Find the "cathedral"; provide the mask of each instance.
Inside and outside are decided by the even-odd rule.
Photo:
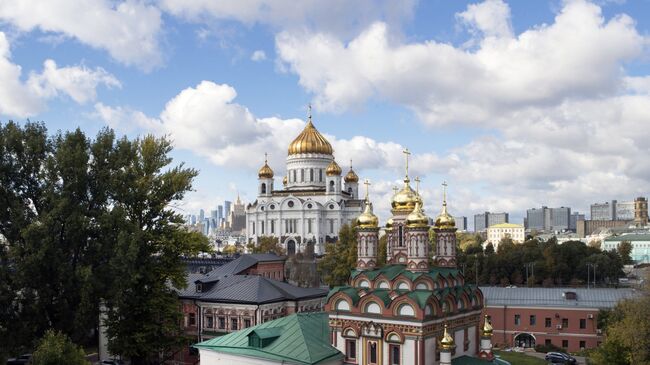
[[[282,188],[275,189],[274,173],[267,160],[258,172],[257,199],[246,207],[246,236],[248,242],[258,242],[259,237],[268,236],[278,237],[280,243],[289,255],[304,251],[309,244],[313,244],[315,254],[323,254],[327,243],[336,241],[341,227],[354,221],[363,210],[363,201],[358,198],[358,177],[351,167],[343,177],[341,167],[335,160],[332,146],[327,140],[314,126],[310,113],[305,129],[289,145],[286,161],[286,174],[282,180]]]
[[[461,272],[456,265],[456,230],[454,218],[447,212],[446,183],[441,213],[436,219],[433,227],[429,227],[429,218],[424,212],[422,199],[418,191],[411,188],[408,172],[408,150],[407,154],[406,173],[402,189],[395,193],[391,200],[392,217],[386,221],[387,249],[386,265],[378,268],[379,224],[368,197],[367,186],[363,212],[357,219],[357,265],[350,275],[347,285],[333,288],[329,293],[325,309],[329,313],[330,343],[345,355],[344,364],[370,365],[395,364],[422,365],[468,363],[500,363],[492,354],[492,328],[487,318],[482,320],[483,294],[477,286],[466,283]],[[430,256],[429,233],[430,228],[435,232],[435,251]]]

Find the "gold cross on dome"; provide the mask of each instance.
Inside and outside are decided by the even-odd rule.
[[[308,120],[311,121],[312,119],[312,106],[310,102],[308,105]]]
[[[447,203],[446,202],[447,188],[448,185],[446,181],[443,181],[442,185],[443,187],[443,202]]]
[[[268,161],[268,155],[265,151],[265,163],[269,162]]]
[[[415,176],[417,177],[414,179],[416,182],[416,192],[419,196],[419,185],[421,180],[420,180],[419,176]]]
[[[368,194],[369,189],[369,185],[371,185],[371,184],[368,179],[365,179],[364,184],[366,187],[366,196],[365,194],[366,200],[368,200],[369,192]]]
[[[406,163],[405,169],[406,175],[407,178],[408,176],[408,169],[409,165],[408,164],[409,160],[409,156],[411,153],[408,149],[407,147],[406,149],[402,151],[405,155]]]
[[[398,189],[399,190],[397,186],[395,186],[391,189],[394,191],[394,194],[397,194]]]

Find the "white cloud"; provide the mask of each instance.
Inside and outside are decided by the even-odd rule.
[[[299,1],[289,0],[260,0],[240,1],[218,0],[161,0],[162,8],[169,13],[192,21],[209,23],[215,19],[220,20],[235,20],[248,25],[259,24],[268,25],[277,29],[300,29],[305,28],[316,29],[341,36],[347,36],[353,34],[363,27],[379,19],[391,24],[398,24],[403,20],[411,17],[416,4],[414,0],[401,1],[379,0],[359,0],[352,2],[345,0],[332,0],[328,1],[308,0]]]
[[[0,20],[10,23],[18,29],[27,32],[37,29],[43,32],[62,34],[94,48],[104,49],[116,60],[127,65],[134,65],[147,71],[161,65],[162,57],[159,47],[159,35],[162,23],[160,10],[156,7],[139,0],[129,0],[117,2],[106,0],[69,1],[63,0],[0,0]]]
[[[44,62],[43,71],[39,73],[31,72],[26,82],[21,81],[22,68],[18,65],[12,63],[10,59],[11,55],[10,45],[4,33],[0,32],[0,89],[0,114],[18,117],[28,117],[36,114],[44,109],[47,100],[64,95],[69,97],[77,103],[82,104],[95,99],[97,86],[102,85],[109,87],[121,87],[120,82],[112,75],[101,68],[91,69],[84,66],[71,66],[58,68],[54,61],[49,59]]]
[[[257,50],[253,52],[251,56],[251,60],[257,62],[261,61],[266,60],[266,53],[262,50]]]
[[[515,37],[509,34],[509,11],[504,3],[490,1],[470,8],[459,16],[485,33],[475,52],[434,41],[406,44],[393,41],[386,23],[376,22],[348,43],[324,33],[285,31],[276,36],[277,53],[288,69],[297,74],[301,85],[314,95],[316,104],[325,110],[342,111],[358,107],[370,98],[390,101],[410,108],[423,120],[431,124],[458,123],[490,123],[505,110],[517,109],[523,106],[542,106],[560,102],[567,98],[599,97],[616,94],[622,87],[622,63],[641,54],[645,39],[634,29],[634,21],[624,14],[605,21],[598,6],[582,1],[568,2],[556,17],[554,23],[529,29]]]

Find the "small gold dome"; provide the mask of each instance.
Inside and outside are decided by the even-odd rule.
[[[258,176],[260,179],[265,178],[273,178],[274,174],[273,170],[270,167],[267,162],[266,160],[265,163],[260,169],[258,173]]]
[[[344,181],[348,183],[352,182],[357,183],[359,180],[359,178],[352,168],[350,168],[350,169],[344,178]]]
[[[283,185],[287,186],[286,185],[288,184],[288,180],[287,176],[284,176],[283,179]]]
[[[326,154],[330,156],[333,152],[332,146],[325,138],[314,126],[310,117],[307,124],[304,129],[293,141],[289,146],[288,151],[288,155],[308,153]]]
[[[443,350],[452,350],[455,346],[454,340],[453,339],[448,332],[448,327],[446,323],[444,326],[444,332],[443,337],[440,342],[441,348]]]
[[[342,172],[342,171],[341,167],[337,164],[335,160],[332,160],[330,164],[327,166],[326,171],[326,175],[329,176],[340,176]]]
[[[443,204],[443,208],[441,213],[437,218],[434,227],[437,228],[444,229],[455,228],[455,220],[447,211],[447,206],[445,201]]]
[[[428,223],[429,219],[422,210],[421,203],[417,200],[414,210],[408,215],[406,220],[406,224],[408,228],[424,228],[428,227]]]
[[[378,217],[373,213],[372,208],[372,204],[366,200],[365,203],[365,207],[364,211],[357,219],[357,224],[358,228],[378,228]]]
[[[490,323],[488,319],[488,315],[485,315],[483,331],[483,336],[487,337],[491,337],[493,332],[493,328]]]
[[[393,196],[391,203],[393,210],[397,211],[408,212],[412,212],[415,208],[416,204],[420,199],[417,193],[410,187],[408,177],[404,181],[404,187],[398,192]]]
[[[388,219],[386,223],[386,227],[385,225],[386,230],[392,230],[393,228],[394,221],[392,217]]]

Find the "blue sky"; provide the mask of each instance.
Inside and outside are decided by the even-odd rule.
[[[52,132],[80,127],[91,135],[107,125],[132,137],[148,133],[171,136],[175,144],[174,158],[200,170],[194,190],[179,207],[188,212],[210,209],[239,193],[245,201],[254,200],[257,172],[267,151],[280,185],[287,145],[303,127],[308,103],[313,103],[315,126],[331,139],[338,162],[345,168],[350,158],[360,176],[372,180],[371,194],[382,219],[387,217],[391,190],[403,176],[403,147],[413,151],[412,175],[420,175],[427,212],[434,216],[439,210],[442,180],[449,181],[452,214],[469,216],[485,210],[510,212],[513,222],[521,222],[525,209],[538,206],[568,206],[584,212],[593,201],[626,200],[648,193],[650,122],[650,1],[404,1],[220,1],[205,0],[117,1],[0,1],[0,116],[3,121],[43,120]]]

